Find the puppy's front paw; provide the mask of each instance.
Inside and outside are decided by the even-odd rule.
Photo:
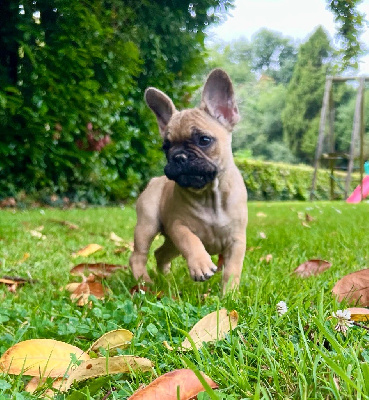
[[[206,255],[208,256],[203,258],[197,257],[193,259],[188,260],[188,265],[191,277],[196,281],[204,281],[208,279],[212,276],[217,272],[217,267],[211,260],[210,256]]]

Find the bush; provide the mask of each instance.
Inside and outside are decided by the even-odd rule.
[[[293,165],[282,163],[268,162],[235,157],[236,164],[240,170],[247,187],[249,200],[300,200],[305,201],[310,199],[310,191],[314,169],[306,165]],[[328,200],[330,197],[330,171],[325,169],[318,169],[316,192],[316,198],[320,200]],[[342,172],[335,172],[335,199],[340,200],[344,199],[344,182],[346,174]],[[351,190],[353,190],[359,180],[359,174],[353,174],[353,178],[351,184]]]

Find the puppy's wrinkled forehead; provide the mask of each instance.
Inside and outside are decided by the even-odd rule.
[[[217,121],[216,121],[204,111],[200,109],[187,109],[173,114],[168,124],[165,138],[171,141],[181,142],[189,138],[196,131],[207,133],[213,135],[220,135],[223,129]]]

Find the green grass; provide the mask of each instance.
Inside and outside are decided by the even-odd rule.
[[[246,254],[240,293],[220,298],[220,274],[203,283],[193,282],[189,277],[185,261],[179,257],[174,261],[171,274],[165,279],[160,275],[155,278],[157,288],[166,294],[160,301],[152,294],[129,294],[129,290],[135,283],[129,270],[118,272],[105,282],[112,291],[104,302],[93,299],[93,307],[78,307],[70,301],[67,293],[58,289],[73,280],[68,273],[73,265],[86,260],[72,259],[71,253],[89,243],[100,243],[105,249],[89,257],[86,261],[128,264],[129,253],[114,255],[115,245],[108,239],[111,230],[128,241],[132,240],[135,217],[133,208],[96,208],[66,210],[46,209],[0,211],[0,275],[32,276],[38,283],[25,285],[13,295],[2,285],[0,289],[0,354],[19,341],[35,338],[53,338],[87,349],[96,338],[113,329],[126,328],[134,332],[134,340],[125,353],[150,358],[155,364],[154,373],[112,376],[80,384],[65,394],[58,394],[56,399],[100,399],[114,387],[109,399],[125,399],[143,383],[147,384],[157,376],[174,369],[191,366],[203,371],[219,384],[220,389],[213,392],[218,396],[202,395],[200,399],[346,399],[369,398],[369,356],[367,331],[357,327],[350,328],[346,337],[334,331],[334,321],[328,319],[332,312],[347,307],[331,298],[331,290],[337,280],[349,272],[366,268],[369,248],[368,204],[348,205],[341,203],[320,202],[316,203],[249,203],[248,247],[262,247]],[[164,339],[175,346],[185,338],[181,330],[187,331],[202,317],[220,307],[239,311],[239,326],[223,341],[205,346],[197,353],[190,352],[184,355],[166,350],[162,343]],[[21,399],[38,398],[42,392],[32,396],[23,391],[28,377],[0,375],[0,399]],[[310,258],[321,258],[333,262],[332,268],[319,276],[303,279],[294,276],[290,273],[301,263]],[[316,219],[309,228],[303,227],[297,214],[306,211]],[[282,300],[288,304],[288,312],[280,318],[276,312],[276,304]],[[43,233],[47,240],[33,238],[28,231],[44,225]],[[80,230],[71,230],[51,220],[67,220],[80,226]],[[150,274],[156,270],[152,252],[149,261]],[[266,254],[273,254],[272,262],[259,261]],[[31,254],[26,261],[19,263],[26,252]],[[259,232],[264,232],[268,238],[260,239]],[[267,217],[258,217],[257,212],[263,212]]]

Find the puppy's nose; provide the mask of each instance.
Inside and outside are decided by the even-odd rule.
[[[185,164],[187,162],[187,158],[186,154],[182,153],[178,153],[173,156],[173,160],[178,164]]]

